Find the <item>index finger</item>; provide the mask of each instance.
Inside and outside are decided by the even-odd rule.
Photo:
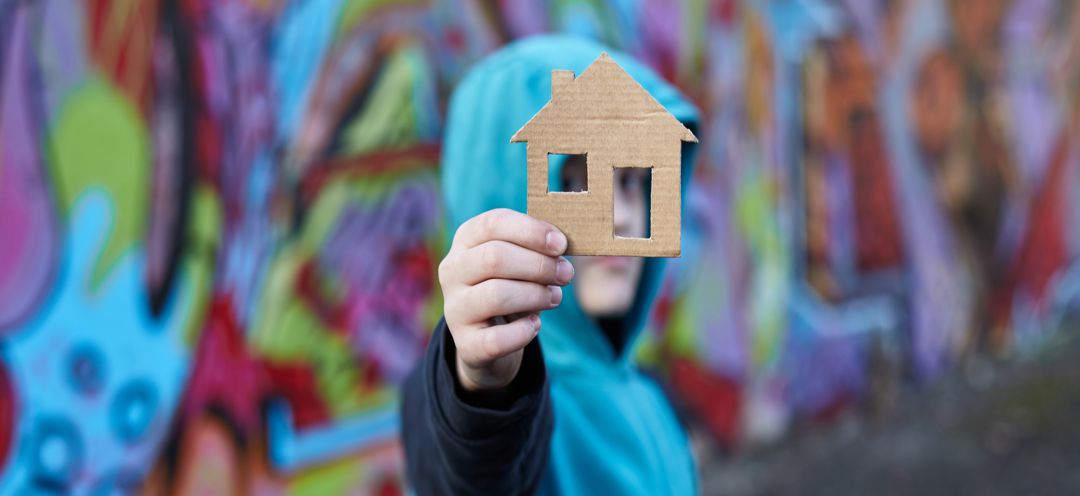
[[[528,249],[553,256],[559,256],[566,250],[567,242],[565,235],[549,223],[509,209],[494,209],[473,217],[460,226],[456,234],[454,244],[462,248],[471,248],[492,240],[503,240]]]

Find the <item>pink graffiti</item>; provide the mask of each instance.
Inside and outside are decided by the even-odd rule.
[[[0,72],[3,76],[0,91],[0,232],[3,240],[0,244],[0,332],[11,328],[27,315],[37,303],[49,280],[55,252],[55,229],[53,215],[41,169],[42,164],[38,144],[42,139],[35,133],[43,127],[39,125],[31,89],[36,72],[31,65],[31,48],[28,42],[28,4],[22,4],[13,16],[9,44],[1,60],[5,61]]]

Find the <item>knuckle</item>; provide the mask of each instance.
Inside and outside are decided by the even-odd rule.
[[[472,366],[476,366],[483,363],[483,358],[477,353],[475,344],[473,344],[476,340],[462,339],[460,343],[455,342],[461,360],[467,365]]]
[[[482,283],[472,288],[473,298],[471,299],[471,303],[479,313],[489,317],[495,307],[495,294],[491,291],[486,283]]]
[[[486,335],[490,332],[490,329],[472,326],[455,338],[455,345],[458,349],[458,353],[463,362],[471,366],[479,366],[491,360],[489,355]]]
[[[446,320],[448,328],[453,332],[459,320],[459,315],[457,310],[459,306],[458,299],[455,295],[447,294],[444,300],[443,309],[444,317]]]
[[[471,365],[476,363],[478,359],[476,351],[476,337],[473,333],[477,332],[473,330],[468,333],[463,334],[458,338],[455,339],[455,346],[457,347],[460,358],[467,364]]]
[[[485,236],[486,239],[491,239],[498,232],[498,228],[501,223],[505,221],[506,216],[502,209],[496,209],[490,211],[485,214],[481,223],[481,230]]]
[[[449,281],[449,275],[451,271],[451,266],[450,255],[448,255],[440,261],[438,268],[438,275],[441,286],[446,286]]]
[[[446,327],[451,337],[456,345],[460,344],[459,341],[461,341],[461,327],[449,319],[446,319]]]
[[[496,358],[499,356],[499,352],[497,330],[493,328],[489,328],[484,330],[480,340],[480,345],[479,355],[485,360],[491,360]]]
[[[504,309],[511,300],[510,291],[491,285],[488,289],[487,293],[488,297],[489,308],[493,310]]]
[[[478,261],[480,269],[487,275],[492,276],[498,274],[502,267],[502,258],[497,246],[489,243],[480,248],[478,252]]]

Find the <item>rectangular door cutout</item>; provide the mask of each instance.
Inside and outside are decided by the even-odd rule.
[[[652,167],[615,167],[613,177],[613,191],[614,237],[632,239],[651,239],[651,207]],[[620,213],[619,208],[628,210]]]

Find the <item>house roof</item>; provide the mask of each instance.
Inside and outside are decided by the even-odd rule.
[[[569,120],[618,122],[637,121],[654,126],[662,132],[668,132],[681,141],[697,142],[697,138],[609,56],[605,51],[576,78],[572,71],[552,70],[552,98],[512,137],[511,142],[529,141],[538,129],[546,128],[552,124]]]

